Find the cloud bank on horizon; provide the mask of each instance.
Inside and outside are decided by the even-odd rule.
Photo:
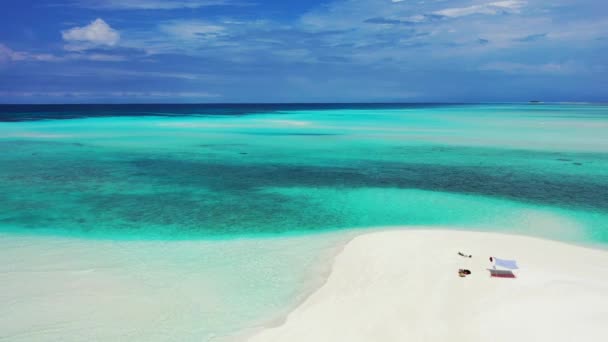
[[[550,2],[539,0],[345,0],[300,2],[240,0],[26,0],[4,5],[0,15],[0,103],[115,102],[334,102],[398,101],[411,102],[440,101],[450,102],[523,101],[534,99],[550,101],[608,101],[608,17],[603,0],[558,0]]]

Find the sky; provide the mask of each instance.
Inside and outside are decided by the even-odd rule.
[[[603,0],[315,0],[299,1],[277,0],[0,0],[0,103],[144,103],[321,102],[508,102],[533,100],[608,102],[608,4]]]

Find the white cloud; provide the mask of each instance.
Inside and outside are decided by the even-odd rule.
[[[69,44],[64,47],[68,50],[84,50],[96,47],[105,46],[113,46],[117,44],[120,38],[119,32],[110,27],[104,20],[99,18],[89,23],[91,24],[81,27],[75,27],[68,30],[62,31],[62,38]]]
[[[569,61],[570,62],[558,63],[553,62],[542,64],[527,64],[511,62],[493,62],[481,66],[479,70],[490,71],[495,71],[510,74],[571,74],[588,72],[589,68],[575,62]]]
[[[195,91],[191,92],[176,92],[154,91],[123,91],[101,92],[77,91],[0,91],[0,97],[24,97],[28,98],[33,97],[51,97],[68,98],[72,97],[81,98],[128,98],[135,99],[140,98],[144,99],[185,98],[191,99],[202,98],[216,98],[222,95],[206,92],[199,92]]]
[[[214,93],[193,91],[189,92],[173,92],[155,91],[141,92],[125,91],[123,92],[113,92],[109,93],[114,97],[144,98],[176,98],[174,97],[183,98],[216,98],[222,96]]]
[[[79,57],[74,58],[77,59],[83,59],[93,61],[112,62],[116,62],[125,61],[126,57],[125,56],[104,54],[92,53],[94,54],[84,54]]]
[[[433,12],[433,14],[449,17],[459,17],[477,14],[481,14],[494,15],[503,12],[517,12],[525,5],[525,1],[511,0],[504,1],[500,1],[470,6],[469,7],[449,8]]]
[[[0,44],[0,63],[5,62],[28,61],[57,61],[62,58],[47,53],[39,54],[13,50],[5,45]]]
[[[96,68],[93,72],[101,72],[105,77],[118,78],[165,78],[187,80],[194,80],[207,79],[208,75],[193,73],[165,72],[151,71],[126,70],[124,69],[100,69]]]
[[[179,21],[177,22],[165,23],[160,26],[161,31],[179,39],[188,40],[195,40],[215,38],[224,34],[225,34],[225,27],[200,21]]]
[[[25,53],[15,51],[6,46],[2,44],[0,44],[0,62],[24,60],[26,58]]]
[[[71,53],[63,55],[57,55],[46,53],[33,53],[25,51],[16,51],[3,44],[0,44],[0,63],[7,62],[24,62],[28,61],[49,62],[58,62],[76,60],[84,60],[106,62],[117,62],[126,60],[126,56],[97,53]]]
[[[184,8],[198,8],[202,7],[227,4],[227,2],[223,0],[145,0],[82,0],[77,2],[78,6],[82,7],[100,9],[122,9],[145,10],[166,10]]]

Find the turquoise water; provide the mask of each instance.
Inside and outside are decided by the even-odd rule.
[[[8,232],[120,239],[223,239],[301,234],[339,229],[403,225],[453,226],[513,232],[575,242],[604,244],[608,242],[608,106],[567,104],[433,105],[423,106],[383,105],[237,106],[233,108],[162,106],[97,108],[88,106],[0,108],[0,149],[0,232]]]

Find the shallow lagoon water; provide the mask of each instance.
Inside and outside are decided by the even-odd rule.
[[[73,257],[86,254],[81,240],[109,248],[90,252],[93,260],[103,260],[116,245],[126,250],[116,267],[143,277],[157,267],[176,268],[181,275],[194,274],[209,281],[210,287],[200,289],[201,299],[215,298],[219,304],[209,311],[196,337],[228,334],[270,320],[295,304],[312,285],[304,281],[316,268],[315,263],[335,245],[352,234],[351,228],[366,230],[389,226],[431,226],[516,233],[603,247],[608,243],[608,107],[599,105],[443,105],[289,106],[214,108],[204,106],[147,108],[121,107],[37,107],[0,107],[0,162],[0,240],[25,239],[20,248],[34,241],[49,241],[48,255],[57,256],[63,249]],[[185,243],[198,242],[206,248],[158,255],[158,244]],[[10,273],[3,272],[4,282],[11,281]],[[20,268],[16,258],[8,267]]]
[[[387,225],[479,225],[481,216],[488,227],[494,212],[483,198],[512,201],[514,206],[541,206],[585,217],[586,229],[597,243],[608,242],[608,226],[603,219],[608,210],[608,107],[596,105],[438,105],[418,107],[388,108],[290,110],[248,114],[242,107],[238,115],[206,115],[204,106],[196,116],[192,110],[172,116],[129,116],[125,109],[120,116],[62,119],[59,111],[54,119],[15,121],[0,123],[0,206],[0,225],[5,230],[33,233],[75,234],[79,236],[142,239],[225,238]],[[450,206],[449,197],[462,194],[463,205]],[[416,195],[435,196],[435,201],[419,201]],[[445,208],[446,214],[439,213],[437,208]],[[529,234],[537,234],[531,226]]]

